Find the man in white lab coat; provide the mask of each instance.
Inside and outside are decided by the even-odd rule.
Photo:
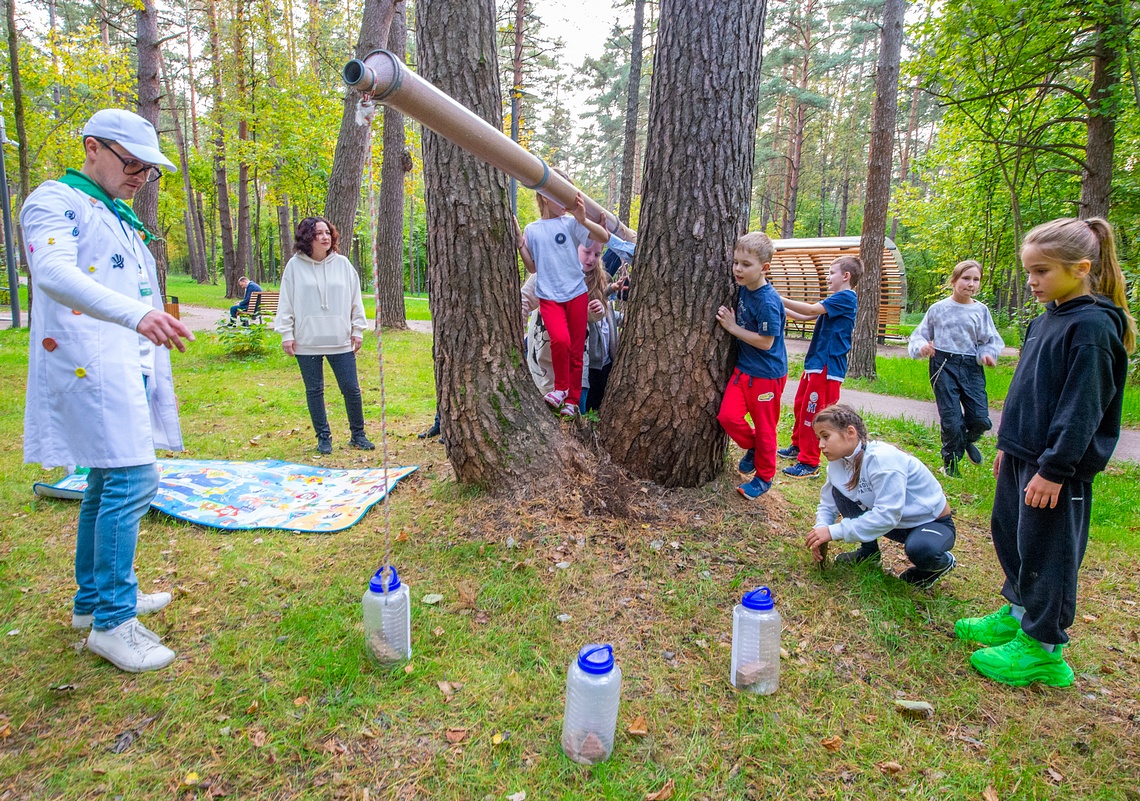
[[[187,326],[164,311],[153,259],[146,245],[151,236],[126,203],[146,182],[158,179],[161,167],[174,171],[174,165],[162,155],[154,127],[138,115],[117,108],[95,112],[82,131],[84,166],[37,188],[22,207],[21,218],[35,298],[31,324],[25,423],[25,460],[48,467],[82,465],[91,468],[78,522],[75,568],[78,590],[74,598],[72,626],[92,629],[86,647],[129,673],[169,666],[176,654],[140,623],[136,615],[161,609],[172,599],[169,593],[139,594],[133,565],[139,525],[158,489],[155,448],[182,450],[168,348],[186,349],[182,339],[194,340]]]

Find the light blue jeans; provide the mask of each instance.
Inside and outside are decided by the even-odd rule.
[[[140,523],[157,493],[159,478],[157,463],[121,468],[91,468],[79,515],[75,564],[75,574],[78,590],[74,599],[75,614],[94,614],[93,628],[100,630],[111,629],[136,616],[137,580],[134,569],[134,559]]]
[[[157,493],[159,478],[157,462],[143,465],[115,468],[90,468],[87,487],[81,505],[78,524],[75,565],[75,576],[78,587],[73,606],[76,614],[94,614],[93,628],[100,630],[111,629],[136,616],[137,580],[134,569],[134,560],[140,523]],[[149,403],[150,391],[148,378],[143,375],[143,389]]]

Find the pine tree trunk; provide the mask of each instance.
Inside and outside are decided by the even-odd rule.
[[[143,0],[136,13],[137,72],[138,113],[158,130],[161,92],[159,69],[161,58],[158,29],[158,16],[153,0]],[[149,248],[155,259],[159,293],[164,297],[167,271],[166,248],[159,229],[157,216],[159,181],[145,183],[136,194],[132,206],[135,212],[147,228],[160,238],[150,242]]]
[[[723,470],[726,439],[715,417],[730,370],[731,337],[714,322],[719,305],[733,305],[731,261],[735,241],[746,228],[753,167],[761,59],[761,33],[766,3],[753,0],[663,0],[654,65],[639,243],[633,272],[646,278],[633,284],[628,317],[599,426],[603,445],[619,465],[666,486],[696,486],[712,479]]]
[[[507,179],[503,174],[435,134],[425,130],[423,137],[430,305],[434,326],[435,375],[441,423],[450,461],[460,482],[502,491],[545,485],[565,472],[578,450],[561,432],[555,419],[546,411],[520,357],[523,329],[519,306],[520,288],[513,223],[509,210]],[[501,130],[502,118],[497,61],[494,0],[419,0],[416,4],[419,71],[422,76]]]
[[[15,15],[15,0],[7,0],[6,9],[9,64],[13,97],[13,110],[18,148],[19,168],[19,191],[15,208],[20,209],[31,191],[30,177],[29,145],[26,131],[24,101],[19,60],[19,41]],[[16,235],[21,245],[17,248],[21,267],[26,274],[29,270],[26,251],[23,245],[23,232],[17,216],[16,225]],[[31,304],[31,286],[29,282],[29,308]]]
[[[189,160],[187,147],[168,74],[167,75],[164,59],[160,64],[161,76],[169,104],[184,191],[187,200],[184,218],[188,254],[191,276],[199,283],[205,283],[206,270],[204,248],[199,247],[203,244],[197,237],[198,227],[194,218],[196,209],[192,201],[193,193],[189,172]]]
[[[235,270],[232,275],[227,277],[226,297],[237,298],[243,294],[237,282],[241,277],[250,275],[252,266],[252,250],[249,187],[250,177],[248,163],[243,156],[238,163],[238,208]],[[244,3],[240,1],[235,4],[236,14],[234,22],[235,59],[237,67],[237,96],[240,118],[238,124],[238,137],[241,142],[249,141],[248,124],[246,117],[247,87],[244,50],[245,46],[245,26]]]
[[[1120,80],[1120,46],[1125,40],[1123,3],[1117,0],[1105,5],[1106,18],[1096,26],[1096,41],[1093,57],[1093,77],[1090,89],[1085,164],[1083,172],[1078,216],[1082,219],[1097,217],[1107,218],[1110,205],[1117,108],[1116,97]]]
[[[629,223],[631,211],[637,144],[638,120],[642,64],[644,14],[645,0],[634,0],[634,20],[631,35],[631,43],[629,73],[624,136],[618,216],[624,222]]]
[[[374,278],[378,303],[375,325],[404,330],[407,326],[403,295],[404,279],[402,237],[405,175],[412,167],[410,155],[406,152],[403,115],[393,108],[384,107],[383,158],[376,227],[377,274]],[[405,4],[400,2],[389,30],[388,49],[402,59],[406,50],[407,32]]]
[[[854,377],[875,378],[882,261],[891,184],[891,171],[897,113],[900,58],[906,0],[885,0],[882,36],[877,66],[866,190],[860,248],[860,255],[864,263],[864,271],[857,288],[859,302],[850,360],[850,374]]]
[[[345,246],[350,242],[353,236],[370,136],[369,126],[356,124],[356,111],[360,95],[352,90],[345,93],[339,132],[324,207],[324,216],[336,227]],[[399,0],[365,0],[359,37],[355,50],[355,58],[361,59],[387,41],[389,28]]]
[[[213,101],[214,109],[219,111],[215,116],[215,139],[214,176],[217,199],[216,204],[221,232],[223,263],[223,283],[225,284],[227,297],[231,297],[231,287],[236,285],[236,277],[234,273],[236,266],[232,219],[225,162],[225,148],[224,125],[220,112],[223,100],[221,74],[221,53],[215,0],[208,0],[206,7],[209,39],[211,44],[213,83],[214,96]],[[210,269],[214,269],[213,263]]]

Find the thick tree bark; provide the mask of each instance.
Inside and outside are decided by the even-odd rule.
[[[634,18],[631,36],[631,43],[623,154],[619,198],[619,218],[628,224],[630,219],[637,148],[637,138],[642,62],[645,0],[634,0]]]
[[[383,159],[376,224],[377,274],[374,278],[378,302],[375,325],[404,330],[407,326],[403,295],[404,281],[402,236],[405,174],[413,168],[411,158],[405,149],[404,123],[402,114],[393,108],[384,107]],[[388,49],[403,59],[406,50],[407,32],[405,4],[401,1],[389,30]]]
[[[159,69],[161,58],[158,29],[158,16],[153,0],[143,0],[136,13],[136,25],[138,100],[138,113],[158,130],[161,92]],[[165,297],[167,262],[165,242],[161,239],[157,216],[159,181],[146,183],[136,194],[132,208],[148,229],[160,237],[151,241],[149,247],[155,259],[160,294]]]
[[[890,181],[898,101],[898,82],[906,0],[885,0],[883,26],[877,66],[863,223],[861,236],[860,255],[864,263],[864,271],[857,288],[859,301],[850,360],[850,374],[855,377],[875,378],[882,260],[891,185]]]
[[[355,118],[360,95],[352,90],[345,93],[342,116],[324,208],[324,215],[337,229],[345,249],[353,238],[365,163],[371,134],[367,125],[358,125]],[[389,28],[400,0],[365,0],[359,37],[355,50],[355,58],[361,59],[387,41]]]
[[[1105,9],[1107,18],[1097,25],[1093,61],[1093,79],[1090,89],[1085,166],[1082,177],[1079,217],[1083,219],[1094,217],[1107,218],[1109,212],[1114,154],[1116,116],[1118,112],[1117,92],[1120,81],[1120,49],[1125,39],[1123,2],[1110,3]]]
[[[525,40],[525,14],[526,0],[515,0],[514,42],[512,57],[512,85],[510,93],[511,122],[510,127],[510,138],[518,143],[520,135],[519,119],[521,111],[521,101],[523,81],[523,56]],[[512,176],[509,180],[510,204],[512,214],[517,214],[518,181]]]
[[[573,441],[563,436],[554,418],[546,411],[521,359],[523,329],[519,303],[520,283],[506,176],[435,134],[425,130],[423,140],[431,311],[433,320],[436,388],[443,433],[458,481],[501,491],[544,485],[553,477],[562,476],[577,452]],[[498,76],[494,0],[420,0],[416,3],[419,74],[501,130],[502,114]]]
[[[714,478],[723,469],[726,439],[715,417],[730,370],[731,337],[715,323],[718,306],[733,305],[731,261],[735,241],[746,228],[753,167],[761,57],[761,33],[766,4],[752,0],[663,0],[654,68],[639,243],[633,272],[646,278],[633,284],[628,318],[603,409],[600,430],[603,445],[619,465],[666,486],[695,486]]]

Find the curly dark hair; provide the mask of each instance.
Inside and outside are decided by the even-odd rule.
[[[305,217],[297,226],[294,244],[294,251],[312,257],[312,244],[315,238],[317,224],[322,222],[326,224],[331,234],[331,242],[329,253],[338,253],[339,234],[335,226],[324,217]]]

